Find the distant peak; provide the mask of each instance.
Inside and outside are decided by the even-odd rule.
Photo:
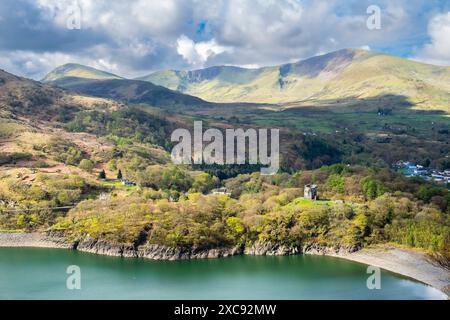
[[[373,52],[369,50],[361,48],[346,48],[323,54],[317,56],[327,56],[346,57],[356,57],[363,56],[369,54],[373,54]]]
[[[122,79],[122,77],[116,75],[108,72],[91,67],[75,63],[67,63],[56,68],[45,76],[42,80],[44,82],[51,82],[59,80],[63,78],[72,77],[90,79],[100,80],[111,79]]]

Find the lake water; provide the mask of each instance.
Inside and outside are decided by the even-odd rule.
[[[210,260],[172,261],[157,261],[109,257],[59,249],[15,248],[0,248],[0,299],[242,299],[440,299],[444,296],[437,290],[413,280],[388,272],[381,271],[381,290],[369,290],[366,285],[367,277],[367,266],[333,257],[313,256],[260,257],[244,256]],[[81,290],[68,290],[65,282],[69,276],[66,272],[68,265],[80,266],[81,273]]]

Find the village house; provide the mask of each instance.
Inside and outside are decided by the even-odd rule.
[[[121,183],[125,186],[136,186],[136,183],[130,180],[126,179],[121,179]]]
[[[222,188],[213,189],[211,192],[212,195],[226,195],[231,196],[231,194],[232,193],[228,192],[228,189],[224,187],[220,187]]]

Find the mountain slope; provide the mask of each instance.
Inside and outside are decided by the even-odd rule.
[[[64,90],[45,84],[35,81],[13,75],[0,69],[0,116],[4,118],[8,118],[12,116],[23,115],[30,115],[48,117],[58,112],[59,107],[64,106],[69,107],[70,96]]]
[[[141,79],[202,98],[209,101],[220,102],[243,102],[286,103],[291,102],[320,103],[324,101],[339,100],[350,98],[366,98],[391,94],[407,96],[417,108],[426,109],[437,109],[449,111],[450,97],[450,68],[428,65],[393,56],[361,50],[346,49],[315,57],[295,63],[257,69],[247,69],[223,66],[191,71],[164,71],[156,72]]]
[[[201,99],[162,87],[149,82],[136,80],[118,79],[97,80],[76,78],[72,77],[65,77],[50,83],[56,83],[61,87],[87,95],[97,97],[112,99],[127,103],[137,104],[141,103],[163,108],[178,107],[189,107],[208,106],[213,104]]]
[[[91,67],[73,63],[69,63],[58,67],[48,74],[42,79],[42,82],[50,82],[57,81],[63,78],[74,77],[72,78],[93,79],[99,80],[112,79],[123,79],[120,76],[100,70]]]
[[[200,105],[204,106],[209,104],[201,99],[180,93],[152,83],[143,81],[125,79],[116,75],[93,68],[77,64],[66,64],[55,69],[45,76],[42,82],[49,84],[58,86],[92,96],[105,98],[109,98],[129,103],[145,103],[160,107],[183,106],[194,107]]]
[[[181,71],[169,70],[157,72],[147,76],[136,79],[139,80],[149,81],[169,88],[174,90],[183,91],[189,90],[190,84],[198,84],[207,81],[217,80],[224,83],[239,84],[245,84],[254,80],[262,73],[263,69],[248,69],[231,66],[216,66],[209,68],[191,71]]]
[[[123,108],[124,105],[113,100],[94,97],[89,97],[47,84],[14,75],[0,69],[0,118],[16,121],[18,119],[27,119],[28,122],[45,121],[65,122],[71,118],[76,112],[97,109],[104,111],[107,110],[117,110]]]

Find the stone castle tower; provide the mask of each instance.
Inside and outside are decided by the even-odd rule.
[[[313,200],[317,200],[318,197],[317,192],[317,185],[311,184],[306,184],[304,188],[304,198],[307,199]]]

